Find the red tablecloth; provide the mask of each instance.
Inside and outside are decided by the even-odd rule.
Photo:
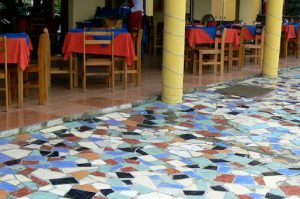
[[[115,37],[114,44],[114,50],[115,56],[119,56],[126,57],[126,62],[128,65],[132,65],[134,63],[135,53],[133,44],[130,33],[121,33]],[[66,58],[67,60],[71,53],[83,53],[83,33],[81,32],[68,32],[65,38],[62,50],[65,60]],[[86,49],[87,53],[95,54],[110,55],[111,53],[111,45],[108,45],[104,47],[101,45],[97,46],[90,46]]]
[[[289,41],[289,40],[297,37],[297,35],[295,27],[292,25],[283,25],[282,27],[282,31],[286,33],[287,35],[287,41]]]
[[[246,27],[244,32],[243,39],[246,40],[255,40],[255,35],[250,32],[252,31],[249,31]]]
[[[26,38],[7,38],[7,62],[13,64],[18,64],[24,72],[30,61],[30,52],[32,49],[32,45],[30,41],[29,41],[27,45],[26,40]],[[3,63],[4,61],[4,53],[0,54],[0,63]]]
[[[187,41],[190,47],[191,47],[196,44],[212,44],[215,42],[213,38],[208,35],[203,29],[193,28],[191,28],[186,30],[186,35]],[[238,47],[239,43],[239,35],[237,30],[235,29],[227,29],[225,41],[225,43],[230,43],[235,44],[236,47]]]

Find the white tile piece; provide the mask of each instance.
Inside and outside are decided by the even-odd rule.
[[[247,187],[237,184],[225,184],[224,187],[230,191],[236,194],[237,195],[241,195],[251,193],[251,189],[250,191]]]
[[[3,151],[2,153],[8,156],[12,157],[16,159],[20,159],[27,156],[32,152],[28,150],[18,149],[11,149],[13,150]]]
[[[83,147],[85,147],[91,149],[95,148],[99,148],[97,145],[92,142],[79,142],[78,144]]]
[[[111,189],[111,186],[109,184],[101,183],[94,183],[92,184],[96,189],[100,190],[101,189]]]
[[[26,177],[27,176],[19,175],[15,175],[16,178],[21,182],[31,182],[32,180]]]
[[[14,175],[10,174],[9,174],[7,175],[6,175],[0,178],[0,181],[4,181],[13,180],[15,179]]]
[[[45,169],[38,169],[33,172],[30,174],[40,179],[45,180],[55,179],[62,178],[66,177],[66,174],[59,172],[52,171]]]
[[[134,184],[142,185],[149,188],[153,190],[156,190],[157,188],[157,187],[149,177],[145,176],[138,176],[131,180],[133,183]]]
[[[67,127],[60,125],[58,126],[57,126],[45,129],[42,129],[41,132],[46,133],[50,133],[56,131],[63,130],[67,129]]]
[[[223,199],[225,196],[225,192],[217,191],[208,191],[205,196],[207,199]]]
[[[171,160],[173,161],[168,161],[168,163],[176,167],[181,167],[186,165],[186,164],[178,160]]]

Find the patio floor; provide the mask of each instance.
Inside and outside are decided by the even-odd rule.
[[[53,87],[50,89],[49,98],[45,105],[39,106],[38,103],[37,92],[31,92],[29,97],[25,97],[24,105],[24,109],[17,109],[15,104],[11,106],[9,112],[0,112],[0,131],[19,128],[25,126],[40,123],[46,121],[86,112],[91,112],[100,109],[114,106],[118,106],[122,104],[130,104],[139,100],[143,100],[159,96],[161,92],[161,57],[146,56],[143,62],[143,72],[142,83],[140,87],[136,87],[130,84],[128,90],[123,90],[120,84],[114,93],[112,93],[106,88],[104,88],[104,84],[100,82],[92,82],[88,85],[86,94],[85,92],[84,94],[81,88],[70,90],[68,88],[68,80],[64,80],[65,77],[60,78],[58,82],[52,82]],[[259,69],[254,66],[248,65],[240,71],[236,71],[236,69],[229,73],[225,73],[223,77],[210,73],[201,77],[195,76],[189,72],[185,72],[184,85],[184,89],[198,88],[207,85],[231,80],[244,78],[259,74]],[[299,61],[293,57],[289,57],[287,61],[281,60],[281,67],[294,66],[299,65]]]
[[[99,116],[86,120],[75,121],[29,133],[0,139],[0,198],[62,198],[95,199],[106,198],[125,199],[134,198],[143,199],[222,198],[257,199],[264,198],[273,199],[290,198],[300,198],[300,68],[281,71],[279,79],[255,78],[242,81],[239,85],[257,86],[274,90],[264,95],[253,98],[245,98],[237,96],[220,94],[216,90],[236,84],[232,83],[211,87],[201,91],[185,94],[183,103],[178,105],[169,105],[156,101],[124,111]]]

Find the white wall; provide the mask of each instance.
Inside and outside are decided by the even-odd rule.
[[[211,14],[212,12],[212,0],[194,0],[194,8],[193,12],[194,10],[193,16],[194,14],[194,20],[201,20],[204,15],[207,14]]]
[[[69,20],[70,28],[75,28],[76,26],[76,22],[78,21],[82,21],[90,19],[94,17],[96,9],[97,6],[104,7],[105,5],[105,0],[70,0],[69,3]]]
[[[240,20],[242,20],[248,24],[252,24],[254,20],[255,22],[256,17],[260,10],[260,0],[240,0],[240,7],[239,16]]]

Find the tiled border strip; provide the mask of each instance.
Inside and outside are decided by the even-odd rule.
[[[72,115],[47,121],[36,124],[25,126],[18,128],[7,130],[1,131],[0,134],[0,138],[2,138],[12,136],[19,134],[31,132],[40,130],[44,128],[47,128],[62,124],[66,122],[70,122],[76,120],[84,119],[88,119],[96,116],[106,114],[123,110],[132,108],[146,104],[160,99],[160,95],[156,97],[150,98],[142,100],[138,100],[134,102],[106,108],[100,109],[95,110],[91,112],[86,112]],[[242,78],[231,80],[216,83],[210,84],[203,86],[184,90],[184,94],[192,93],[216,86],[225,85],[240,82],[249,79],[259,77],[261,77],[261,74],[256,74],[247,76]],[[293,66],[285,68],[279,70],[279,72],[286,71],[293,69],[300,68],[300,66]]]

